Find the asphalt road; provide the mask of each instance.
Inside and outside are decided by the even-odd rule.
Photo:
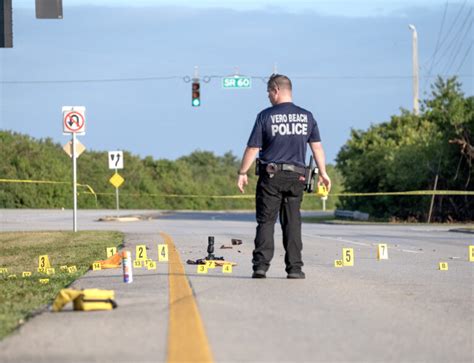
[[[194,295],[215,362],[474,362],[474,263],[468,261],[468,246],[474,244],[474,234],[448,232],[450,226],[404,225],[350,225],[304,224],[303,229],[306,280],[287,280],[285,275],[280,227],[276,225],[276,254],[266,280],[251,279],[251,256],[255,227],[253,213],[181,213],[157,215],[149,211],[121,211],[120,214],[145,214],[155,218],[132,222],[97,222],[100,217],[115,215],[114,211],[79,211],[78,230],[119,230],[126,233],[125,247],[134,249],[135,244],[147,244],[151,257],[157,259],[156,244],[164,242],[158,231],[165,232],[172,237],[183,262],[206,256],[207,236],[215,236],[217,254],[237,263],[231,275],[224,275],[217,268],[204,275],[196,274],[196,266],[185,265],[186,275]],[[81,313],[68,311],[61,313],[46,312],[31,319],[12,335],[0,342],[0,362],[160,362],[166,360],[168,334],[169,288],[167,265],[160,263],[156,271],[136,270],[133,284],[123,284],[119,270],[91,271],[74,284],[79,288],[110,288],[116,291],[119,308],[110,312]],[[0,231],[49,230],[72,230],[72,212],[68,211],[0,210]],[[334,268],[334,260],[342,258],[342,247],[354,248],[355,267]],[[381,262],[376,259],[376,243],[388,243],[389,259]],[[243,239],[243,244],[232,249],[218,249],[223,244],[229,245],[231,238]],[[438,271],[438,262],[449,262],[449,271]]]

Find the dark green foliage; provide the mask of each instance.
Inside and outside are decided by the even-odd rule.
[[[455,78],[443,81],[440,77],[433,87],[432,97],[424,103],[421,114],[417,116],[403,109],[400,116],[393,116],[389,122],[371,126],[367,131],[352,130],[351,137],[338,153],[337,166],[344,178],[344,184],[347,192],[385,192],[419,190],[432,190],[438,173],[437,190],[473,190],[474,181],[472,163],[474,159],[473,139],[474,133],[474,97],[465,98],[460,89],[460,85]],[[341,208],[356,209],[370,213],[373,217],[384,218],[395,217],[396,219],[426,221],[429,208],[431,196],[383,196],[379,197],[342,197],[340,201]],[[470,196],[436,196],[432,220],[439,221],[468,221],[474,219],[474,198]]]
[[[208,196],[237,195],[237,171],[241,163],[230,151],[219,157],[208,151],[196,151],[173,161],[163,159],[155,160],[149,156],[143,159],[124,151],[125,169],[119,171],[126,181],[120,189],[120,207],[124,209],[254,209],[254,198],[240,199],[212,198]],[[61,145],[53,143],[50,139],[36,140],[28,136],[7,131],[0,131],[0,178],[10,179],[63,181],[67,184],[42,184],[0,183],[0,208],[72,208],[72,182],[71,159],[62,149]],[[79,187],[78,208],[115,208],[115,189],[108,181],[114,172],[108,169],[107,152],[86,151],[78,159],[78,183],[90,185],[98,195],[97,202],[87,188]],[[303,204],[306,209],[321,208],[320,198],[308,197]],[[255,192],[256,176],[249,174],[249,185],[246,189],[246,196],[253,196]],[[338,178],[334,170],[329,166],[329,172],[337,182]],[[335,204],[331,197],[327,205],[329,209]],[[185,197],[191,195],[198,197]]]

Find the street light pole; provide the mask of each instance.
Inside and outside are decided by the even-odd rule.
[[[412,56],[413,78],[413,111],[415,115],[419,115],[419,77],[418,54],[418,48],[417,44],[418,42],[417,31],[414,25],[410,24],[409,27],[412,32]]]

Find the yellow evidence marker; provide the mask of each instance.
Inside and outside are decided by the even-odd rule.
[[[100,262],[94,262],[92,265],[92,270],[94,271],[101,270],[101,266]]]
[[[201,264],[197,266],[197,273],[200,274],[207,274],[208,272],[208,270],[207,265],[203,265]]]
[[[142,262],[144,261],[141,260],[134,260],[133,263],[133,267],[136,268],[142,268],[143,266]]]
[[[49,283],[49,279],[48,278],[45,278],[37,280],[39,281],[39,283],[43,284],[47,284]]]
[[[354,253],[353,248],[343,248],[343,266],[354,266]]]
[[[22,276],[23,278],[27,277],[31,277],[32,273],[33,272],[28,271],[24,271],[23,273],[22,271]]]
[[[446,262],[440,262],[439,265],[439,270],[443,271],[447,271],[448,269],[448,263]]]
[[[17,275],[16,274],[12,274],[7,277],[10,279],[16,279],[17,277]]]
[[[109,258],[116,254],[117,252],[117,248],[115,247],[108,247],[107,246],[106,251],[107,258]]]
[[[166,244],[158,244],[158,261],[161,262],[166,262],[169,260],[168,253],[168,245]]]
[[[388,259],[388,248],[387,244],[378,244],[377,247],[377,259],[380,260],[384,260]]]
[[[474,245],[470,245],[469,248],[469,260],[470,262],[474,262]]]
[[[68,267],[67,265],[64,265],[60,266],[60,271],[62,272],[66,272],[68,271]]]
[[[207,259],[206,264],[207,269],[214,269],[216,268],[216,264],[214,260],[208,260]]]
[[[0,274],[4,274],[8,273],[8,269],[6,268],[0,268]]]
[[[149,260],[147,265],[147,269],[150,270],[156,270],[156,263],[155,261]]]
[[[46,269],[46,274],[49,275],[54,275],[55,273],[55,269],[51,267]]]
[[[42,268],[45,272],[46,270],[46,269],[51,267],[51,266],[48,255],[40,255],[38,259],[38,269]]]
[[[77,268],[74,264],[73,266],[68,267],[68,271],[69,273],[73,273],[77,272]]]
[[[231,274],[232,272],[232,264],[224,264],[222,267],[222,273],[227,273]]]
[[[339,268],[343,267],[343,261],[341,260],[335,260],[334,263],[334,267]]]
[[[146,245],[137,245],[136,248],[136,255],[135,260],[138,260],[143,261],[149,259],[147,258]]]

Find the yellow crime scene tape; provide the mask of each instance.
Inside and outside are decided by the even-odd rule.
[[[59,181],[37,180],[12,179],[0,179],[1,184],[2,183],[18,183],[39,184],[72,184],[71,182]],[[92,194],[95,198],[96,204],[97,206],[97,194],[90,185],[77,183],[77,186],[82,187],[88,188],[88,192],[82,193],[85,194]]]
[[[414,191],[384,192],[352,192],[332,193],[328,194],[328,197],[359,197],[382,196],[412,196],[435,195],[462,195],[467,196],[474,195],[474,191],[446,190],[416,190]],[[220,199],[254,199],[255,195],[251,194],[247,195],[215,195],[193,194],[170,194],[148,193],[126,193],[122,192],[120,196],[145,197],[172,198],[197,198]],[[4,179],[0,179],[0,182],[11,183],[22,183],[45,184],[71,184],[71,182],[56,181],[36,180]],[[101,195],[108,196],[115,196],[115,193],[111,192],[95,192],[91,186],[87,184],[78,184],[78,186],[87,188],[89,190],[78,194],[92,194],[95,198],[97,205],[97,196]],[[320,197],[321,195],[315,193],[311,194],[306,194],[306,196],[315,197]]]

